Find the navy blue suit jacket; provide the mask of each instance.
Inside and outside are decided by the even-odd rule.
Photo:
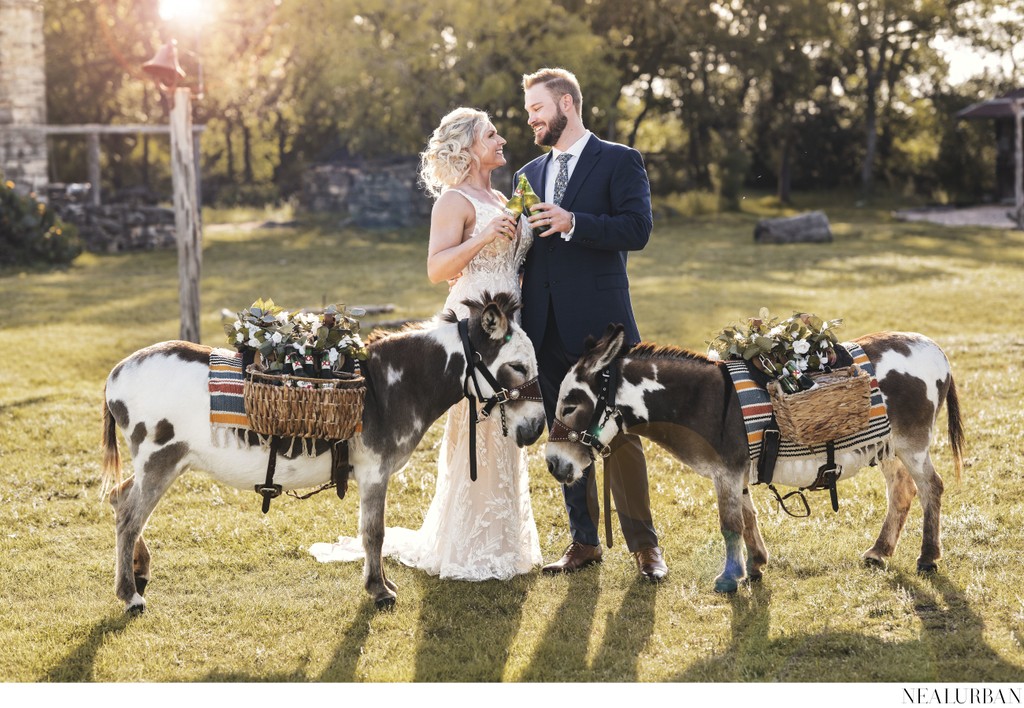
[[[558,233],[543,239],[535,239],[524,263],[522,325],[536,348],[540,348],[551,304],[565,351],[575,357],[581,356],[587,336],[601,337],[609,323],[624,324],[629,345],[640,341],[628,291],[627,252],[642,250],[649,240],[653,225],[649,181],[640,152],[626,146],[601,140],[592,134],[576,164],[560,206],[575,214],[575,229],[571,241],[565,242]],[[552,158],[550,152],[532,161],[515,174],[513,185],[524,172],[535,192],[543,198],[548,164]]]

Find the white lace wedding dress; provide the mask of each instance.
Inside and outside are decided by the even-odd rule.
[[[503,436],[499,414],[478,422],[477,435],[478,477],[474,483],[469,476],[469,403],[465,398],[449,410],[439,451],[435,494],[420,529],[386,528],[383,554],[442,578],[469,580],[505,579],[528,572],[542,560],[530,498],[526,451],[517,447],[513,438]],[[463,272],[446,298],[445,309],[453,309],[460,318],[469,314],[462,300],[479,297],[484,291],[520,293],[518,271],[532,242],[532,232],[522,219],[514,243],[499,237],[483,248]],[[363,552],[361,538],[342,537],[334,544],[316,543],[309,550],[321,562],[362,560]],[[470,238],[476,238],[484,226],[500,212],[501,207],[479,201],[460,191],[475,206],[476,226]]]

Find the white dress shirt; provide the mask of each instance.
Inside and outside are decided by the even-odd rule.
[[[547,167],[545,179],[545,193],[543,197],[545,202],[553,203],[555,184],[559,168],[558,158],[564,151],[552,148],[552,155]],[[568,179],[571,180],[573,173],[581,155],[592,133],[588,129],[577,141],[564,152],[572,156],[568,161]],[[569,232],[561,234],[562,239],[569,241],[575,229],[574,226]]]

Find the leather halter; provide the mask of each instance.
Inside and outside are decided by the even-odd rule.
[[[622,423],[622,413],[617,409],[615,401],[619,382],[619,368],[614,360],[610,365],[601,371],[602,386],[597,398],[594,411],[585,430],[573,430],[556,418],[553,423],[548,438],[548,442],[569,442],[585,445],[592,463],[596,461],[595,450],[604,458],[608,458],[612,451],[610,445],[601,445],[599,438],[604,427],[613,418],[621,429]],[[607,546],[612,548],[611,502],[610,483],[607,470],[605,470],[603,487],[605,527]]]
[[[496,405],[500,409],[503,436],[508,437],[508,428],[505,407],[506,403],[512,404],[521,401],[542,401],[541,391],[538,377],[534,377],[516,388],[506,388],[501,386],[483,363],[479,354],[473,347],[469,339],[467,319],[460,319],[457,325],[466,358],[466,377],[464,383],[464,393],[470,404],[469,422],[470,426],[470,475],[472,482],[477,480],[476,438],[476,425],[479,419],[486,419]],[[491,388],[493,395],[487,398],[483,396],[477,376],[478,371]],[[477,416],[477,398],[482,401],[483,407]],[[470,387],[471,382],[476,395]],[[507,334],[506,341],[511,337]]]
[[[602,444],[599,439],[601,433],[609,421],[613,419],[622,427],[622,413],[617,409],[615,400],[619,382],[619,369],[614,362],[600,372],[602,383],[593,414],[585,429],[575,430],[556,418],[553,423],[548,440],[552,442],[569,442],[582,444],[586,447],[592,461],[596,461],[595,450],[605,459],[611,454],[611,446]]]

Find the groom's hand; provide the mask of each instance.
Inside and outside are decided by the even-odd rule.
[[[531,215],[528,220],[531,228],[544,230],[538,236],[545,238],[552,235],[571,231],[574,225],[571,213],[552,203],[541,202],[531,207]]]

